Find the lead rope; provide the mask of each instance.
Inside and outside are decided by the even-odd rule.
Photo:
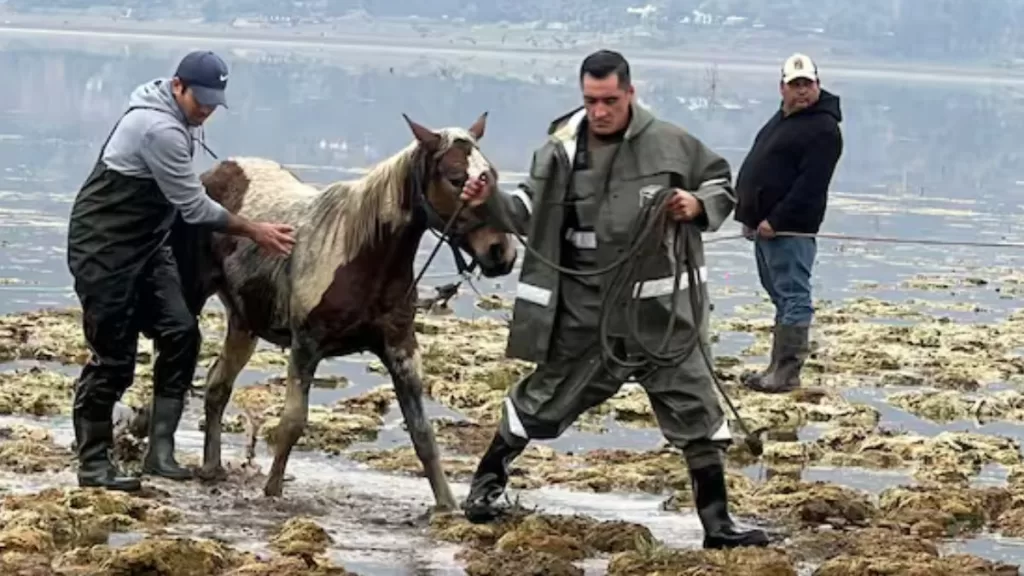
[[[219,157],[209,148],[205,142],[205,127],[201,126],[198,130],[199,134],[198,138],[193,134],[190,133],[191,140],[194,142],[198,142],[205,151],[215,160],[219,160]]]
[[[913,239],[879,236],[862,236],[832,233],[775,232],[775,236],[782,237],[797,237],[820,238],[851,241],[858,241],[903,244],[948,246],[975,247],[1012,248],[1024,249],[1024,243],[1002,242],[963,241],[928,239]],[[703,244],[707,244],[740,239],[749,239],[741,233],[713,238],[705,239]]]
[[[417,287],[419,282],[427,270],[430,264],[440,248],[444,245],[451,227],[466,207],[466,203],[459,199],[457,209],[447,221],[433,250],[406,292],[404,299],[408,299],[409,297]]]

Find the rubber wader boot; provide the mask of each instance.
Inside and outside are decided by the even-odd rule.
[[[780,344],[778,334],[778,325],[772,327],[772,343],[770,355],[770,362],[766,369],[760,373],[754,373],[743,377],[743,385],[749,388],[756,390],[760,389],[765,382],[771,382],[778,367]]]
[[[79,462],[78,479],[79,487],[97,487],[118,491],[133,492],[141,490],[141,482],[138,478],[124,475],[116,468],[110,457],[114,445],[113,424],[110,420],[100,422],[88,421],[76,415],[75,424]]]
[[[184,408],[184,400],[154,396],[150,420],[148,449],[144,460],[143,473],[175,480],[188,480],[192,478],[192,473],[189,469],[181,467],[174,458],[174,436]]]
[[[761,392],[776,393],[782,393],[791,391],[801,386],[800,373],[810,351],[808,326],[780,325],[776,327],[773,349],[777,348],[777,358],[774,371],[760,378],[756,377],[750,379],[744,383],[750,389]]]
[[[695,505],[705,533],[703,548],[710,549],[732,548],[743,546],[768,546],[768,535],[760,529],[738,530],[728,512],[728,498],[724,468],[720,463],[690,471]]]
[[[471,523],[480,524],[491,522],[501,516],[501,510],[494,505],[504,492],[509,478],[509,466],[514,459],[521,454],[528,444],[525,440],[514,445],[507,442],[500,433],[496,433],[488,449],[481,460],[471,482],[470,491],[463,505],[465,516]]]

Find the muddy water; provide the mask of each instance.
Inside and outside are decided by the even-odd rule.
[[[459,547],[436,542],[423,534],[432,497],[428,485],[421,479],[374,472],[343,458],[328,458],[315,453],[299,451],[291,458],[284,498],[270,502],[262,497],[262,483],[255,481],[208,488],[196,484],[182,485],[155,479],[151,485],[170,494],[168,500],[187,512],[186,519],[165,534],[214,538],[231,543],[241,549],[269,555],[267,537],[290,517],[297,514],[313,516],[342,545],[329,550],[329,557],[353,572],[371,575],[427,574],[463,574],[463,570],[454,557]],[[523,503],[556,514],[583,514],[603,520],[626,520],[646,524],[657,538],[670,545],[685,548],[697,545],[702,534],[697,517],[661,510],[663,497],[607,494],[583,494],[569,490],[541,489],[526,495]],[[59,473],[33,476],[6,474],[0,476],[0,488],[11,493],[31,492],[54,486],[73,486],[74,474],[70,470]],[[69,418],[42,419],[0,416],[0,427],[21,424],[48,427],[58,444],[70,444],[74,438]],[[179,453],[201,454],[203,435],[198,432],[194,401],[176,437]],[[353,445],[353,449],[384,448],[408,443],[399,416],[393,413],[386,419],[379,442]],[[243,460],[243,435],[225,434],[225,459]],[[256,465],[267,471],[273,457],[261,440]],[[143,537],[132,533],[112,535],[112,545],[127,545]],[[465,496],[469,485],[456,481],[451,485],[458,499]],[[618,446],[632,449],[647,443],[621,441]],[[602,561],[591,562],[592,573],[602,573]],[[445,409],[435,407],[433,413],[445,413]],[[598,439],[592,439],[592,447],[600,444]]]
[[[899,102],[881,102],[873,95],[878,86],[871,80],[834,85],[846,99],[848,149],[837,177],[825,230],[841,234],[1024,242],[1017,219],[1022,198],[1011,171],[994,162],[983,170],[977,166],[1013,147],[1002,139],[1007,114],[1019,122],[1008,96],[964,89],[901,89]],[[305,84],[284,93],[284,67],[237,53],[237,79],[263,89],[238,95],[249,103],[216,118],[208,129],[220,152],[261,154],[306,166],[296,172],[315,181],[330,181],[379,159],[408,140],[395,110],[414,109],[427,124],[471,121],[485,103],[492,111],[485,147],[509,185],[522,174],[523,151],[536,144],[536,126],[524,126],[521,117],[551,118],[576,102],[571,85],[474,76],[455,83],[474,88],[451,95],[452,79],[427,73],[410,78],[379,70],[350,73],[352,62],[303,61]],[[87,50],[27,43],[14,51],[32,67],[4,55],[0,69],[14,76],[30,68],[47,74],[26,77],[22,94],[4,94],[8,111],[0,116],[0,161],[4,167],[0,197],[0,313],[13,313],[76,305],[64,266],[63,233],[72,196],[129,88],[171,60],[170,49],[133,43],[131,50],[106,40]],[[393,403],[372,440],[355,442],[334,457],[315,450],[294,452],[283,499],[263,499],[261,477],[236,477],[222,485],[154,483],[185,516],[165,533],[226,540],[237,548],[271,556],[270,538],[287,518],[310,515],[334,537],[327,556],[358,574],[462,574],[466,563],[455,557],[464,546],[434,537],[426,514],[432,499],[426,481],[412,474],[381,471],[350,455],[359,452],[385,452],[410,444]],[[846,306],[854,325],[870,322],[881,328],[942,324],[936,330],[951,335],[959,324],[998,324],[1020,306],[1022,250],[921,246],[822,239],[813,286],[825,312]],[[934,439],[944,432],[968,432],[1024,442],[1024,419],[1010,415],[980,424],[967,417],[939,423],[893,405],[890,394],[929,389],[926,381],[900,387],[871,380],[889,370],[853,353],[858,349],[900,361],[903,371],[930,380],[962,370],[981,379],[980,396],[1020,388],[1004,362],[997,377],[980,375],[1005,358],[986,357],[982,348],[975,364],[946,361],[991,335],[973,335],[935,347],[939,360],[920,361],[931,345],[926,334],[908,346],[906,335],[892,333],[892,341],[873,344],[826,313],[814,334],[820,345],[818,369],[808,372],[808,385],[840,390],[842,399],[878,410],[878,426]],[[525,505],[552,514],[582,514],[598,519],[640,523],[669,548],[699,548],[701,528],[683,493],[678,511],[664,504],[678,484],[659,490],[639,490],[635,484],[606,491],[558,478],[541,457],[529,461],[537,475],[520,474],[529,487],[513,491]],[[699,73],[665,72],[643,97],[661,113],[688,126],[725,152],[736,167],[750,138],[770,111],[771,89],[723,74],[724,99],[741,103],[737,112],[679,106],[706,96]],[[718,335],[714,353],[756,368],[765,362],[765,337],[758,324],[772,317],[755,277],[751,245],[730,239],[707,245]],[[936,464],[917,454],[880,467],[816,457],[797,465],[797,479],[859,490],[878,501],[892,487],[922,485],[916,471]],[[655,451],[661,446],[661,434],[648,422],[624,424],[608,414],[541,446],[578,458],[604,450]],[[1024,541],[999,535],[1015,531],[992,520],[983,529],[934,540],[945,553],[962,552],[1015,564],[1024,562]],[[362,396],[388,381],[367,369],[372,358],[361,356],[324,362],[318,376],[344,375],[350,383],[338,389],[314,388],[310,398],[319,407]],[[780,473],[780,462],[742,462],[730,466],[751,483],[735,489],[737,507],[772,527],[795,529],[772,516],[771,494],[746,497]],[[56,472],[0,475],[0,486],[14,494],[74,485],[71,467]],[[1012,469],[986,454],[968,474],[969,486],[1008,486]],[[178,435],[179,450],[195,459],[201,451],[200,397],[195,397]],[[958,142],[965,126],[937,126],[929,100],[942,99],[968,109],[961,116],[980,142]],[[13,415],[0,418],[0,426],[26,422],[52,430],[56,444],[67,445],[73,439],[66,415],[37,418]],[[482,311],[466,285],[449,306],[458,318],[502,318],[508,310]],[[799,424],[796,440],[811,446],[845,427],[827,420]],[[448,250],[441,250],[420,293],[455,279]],[[760,411],[750,396],[738,399],[742,410],[776,423],[798,411],[790,405]],[[235,384],[239,391],[283,374],[281,367],[248,368]],[[475,280],[480,293],[511,297],[516,274],[506,278]],[[601,471],[603,477],[670,478],[674,470],[621,468]],[[449,400],[427,400],[432,418],[467,418]],[[226,434],[225,457],[236,463],[244,459],[243,434]],[[838,512],[798,523],[798,530],[850,525],[833,519]],[[597,554],[579,562],[589,575],[605,573],[609,556]],[[110,544],[127,547],[145,535],[143,530],[112,534]],[[261,438],[255,463],[263,471],[269,466],[269,451]],[[360,101],[356,114],[326,105],[333,101]],[[486,431],[493,425],[493,411],[472,414]],[[46,362],[41,367],[74,375],[78,367]],[[422,110],[429,96],[451,103],[435,111]],[[732,221],[707,240],[738,233]],[[434,246],[429,234],[420,249],[421,264]],[[460,499],[467,489],[463,473],[452,487]],[[810,573],[819,560],[795,564],[801,573]],[[116,66],[108,64],[112,54],[134,54]],[[19,361],[3,366],[8,371],[37,363]],[[421,67],[427,70],[436,61],[426,54]],[[450,353],[473,351],[472,341]]]

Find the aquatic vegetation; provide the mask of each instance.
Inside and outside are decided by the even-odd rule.
[[[1002,390],[997,392],[971,395],[949,390],[939,391],[926,391],[917,390],[888,395],[887,402],[917,416],[938,422],[948,422],[958,420],[973,420],[983,423],[994,421],[1024,422],[1024,395],[1016,390]]]
[[[123,548],[113,548],[103,545],[68,555],[60,559],[64,569],[73,568],[77,566],[85,568],[98,567],[102,573],[122,575],[144,573],[159,576],[201,576],[224,573],[243,564],[245,556],[220,542],[179,537],[175,538],[147,538]]]
[[[38,493],[5,496],[0,503],[0,566],[4,574],[54,574],[71,575],[112,574],[147,574],[163,576],[256,575],[270,576],[292,574],[300,566],[303,574],[346,575],[350,573],[328,561],[322,554],[332,539],[320,527],[307,518],[294,518],[286,522],[271,539],[271,547],[281,554],[268,560],[257,559],[253,554],[236,550],[226,543],[205,539],[167,535],[168,527],[182,520],[185,512],[163,504],[159,493],[145,493],[135,496],[101,489],[48,489]],[[113,532],[132,532],[144,534],[144,538],[126,546],[110,546],[108,540]]]
[[[995,562],[968,555],[948,555],[944,556],[921,554],[897,554],[889,556],[856,557],[840,556],[830,559],[816,569],[812,576],[857,576],[865,574],[878,574],[914,576],[920,575],[937,576],[1016,576],[1019,570],[1016,566],[1001,562]]]
[[[921,575],[934,575],[1009,576],[1017,573],[1017,568],[1008,564],[990,561],[973,556],[956,554],[941,555],[935,543],[919,536],[905,534],[893,529],[872,527],[864,530],[842,531],[837,530],[808,532],[796,536],[790,546],[795,557],[801,561],[815,564],[819,567],[812,573],[816,576],[850,576],[866,574],[879,574],[912,576]]]
[[[56,444],[50,432],[43,428],[20,426],[14,426],[9,428],[0,428],[0,469],[21,474],[56,472],[67,468],[71,465],[74,455],[67,447]]]
[[[467,574],[583,574],[581,560],[605,557],[609,574],[745,574],[790,575],[808,567],[817,576],[856,574],[1010,574],[1012,567],[971,556],[940,554],[940,542],[987,531],[1024,538],[1024,500],[1015,493],[1024,483],[1024,464],[1017,439],[975,432],[950,431],[928,436],[882,426],[878,407],[845,399],[843,390],[862,385],[919,387],[887,395],[888,405],[933,421],[1024,421],[1024,397],[1017,390],[986,391],[989,382],[1024,382],[1024,312],[986,323],[955,323],[942,313],[973,314],[983,309],[971,302],[887,301],[863,297],[841,302],[820,302],[804,387],[787,395],[756,394],[736,385],[744,372],[759,368],[746,359],[769,350],[771,309],[763,304],[740,309],[736,317],[714,316],[712,328],[717,335],[739,331],[754,342],[740,354],[715,357],[715,369],[745,420],[764,435],[768,480],[755,479],[739,469],[755,461],[738,441],[729,451],[728,479],[732,508],[738,519],[763,523],[779,535],[768,549],[730,551],[676,550],[661,543],[642,525],[517,509],[500,524],[476,527],[453,515],[434,515],[429,530],[432,537],[464,546],[458,557]],[[272,575],[300,573],[349,574],[328,560],[330,548],[344,545],[308,515],[296,514],[266,536],[270,556],[239,551],[227,543],[172,535],[169,528],[193,510],[166,507],[161,496],[86,498],[90,491],[54,491],[6,498],[0,510],[0,572],[91,574],[100,566],[111,573]],[[432,420],[449,478],[467,481],[493,436],[507,389],[533,367],[504,357],[506,322],[425,313],[416,322],[426,394],[461,415]],[[682,453],[670,446],[644,450],[605,449],[567,454],[533,443],[512,465],[510,485],[514,490],[553,486],[586,492],[631,492],[663,495],[665,510],[692,512],[692,491]],[[309,424],[297,448],[346,457],[378,471],[421,476],[423,467],[410,446],[352,451],[353,444],[375,440],[396,398],[388,383],[325,406],[310,406]],[[79,364],[86,359],[78,312],[67,309],[0,316],[1,358]],[[43,418],[69,415],[75,371],[38,366],[0,372],[0,414]],[[245,479],[257,473],[250,462],[260,441],[273,442],[285,391],[282,374],[234,390],[224,429],[248,436],[250,461],[230,473]],[[12,474],[68,473],[75,466],[71,447],[58,445],[44,428],[0,427],[0,469]],[[629,383],[607,402],[581,416],[575,428],[598,433],[611,426],[652,429],[657,423],[643,388]],[[810,482],[802,475],[808,465],[909,471],[918,483],[891,486],[874,495],[832,482]],[[122,401],[142,411],[152,393],[152,342],[141,339],[136,382]],[[207,367],[219,348],[224,317],[213,312],[202,315],[204,340],[201,364]],[[114,454],[131,469],[137,469],[146,441],[121,431]],[[1006,486],[974,487],[971,482],[984,465],[999,464],[1010,469]],[[287,355],[266,346],[258,351],[256,365],[283,372]],[[145,537],[127,546],[109,546],[110,532],[137,531]],[[340,389],[351,385],[345,378],[321,377],[313,386]],[[980,289],[984,283],[968,279],[945,282],[957,289]],[[497,297],[477,304],[488,310],[507,308],[509,302]],[[199,464],[199,454],[181,453],[179,458],[188,465]],[[380,363],[370,362],[366,369],[383,374]]]
[[[179,519],[180,513],[153,500],[92,489],[49,489],[33,494],[5,496],[0,503],[0,564],[5,573],[19,573],[51,564],[59,554],[75,549],[86,548],[105,544],[111,532],[154,530]]]
[[[288,557],[276,557],[269,560],[259,560],[251,561],[238,568],[225,572],[223,576],[290,576],[294,574],[302,574],[312,576],[357,576],[352,572],[348,571],[341,567],[323,561],[310,561],[304,558],[290,556]]]
[[[875,516],[877,511],[865,494],[855,490],[822,482],[802,482],[783,477],[777,477],[748,491],[735,491],[735,507],[738,513],[766,518],[778,523],[800,527],[828,525],[839,527],[854,525],[866,526]]]
[[[74,389],[74,378],[65,374],[36,367],[21,369],[0,373],[0,415],[13,415],[52,416],[69,413]]]
[[[465,544],[468,548],[459,555],[465,564],[467,574],[567,574],[582,575],[583,571],[572,563],[601,554],[619,553],[648,548],[656,542],[649,529],[640,525],[620,521],[604,522],[578,515],[572,516],[540,514],[514,508],[502,521],[488,525],[472,525],[463,518],[451,515],[435,516],[432,520],[430,530],[437,539]]]
[[[323,528],[310,518],[302,517],[293,517],[288,520],[270,540],[270,547],[285,556],[314,557],[325,553],[329,545],[334,543],[333,539]]]
[[[744,548],[726,551],[682,550],[663,548],[654,548],[649,550],[620,553],[609,561],[608,576],[643,576],[656,574],[660,576],[798,576],[792,561],[787,552],[774,548]]]
[[[821,455],[817,460],[825,464],[840,466],[855,466],[873,468],[891,468],[909,465],[919,468],[928,467],[955,468],[970,476],[976,475],[984,464],[997,463],[1009,466],[1022,463],[1019,442],[1013,439],[983,434],[963,432],[944,432],[930,438],[902,431],[851,427],[826,431],[815,443]]]

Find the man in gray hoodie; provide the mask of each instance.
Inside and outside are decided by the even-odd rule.
[[[272,253],[288,255],[294,242],[289,225],[252,222],[230,213],[207,195],[191,163],[196,142],[193,134],[225,99],[228,70],[223,60],[210,51],[194,51],[183,58],[172,78],[157,79],[139,86],[130,96],[129,105],[100,150],[96,164],[77,195],[71,213],[68,237],[68,264],[83,311],[83,328],[92,353],[76,384],[73,415],[79,461],[78,484],[133,492],[141,487],[139,479],[123,476],[108,456],[113,445],[113,407],[133,381],[139,332],[153,339],[156,354],[148,449],[143,472],[183,481],[192,475],[174,459],[174,436],[197,363],[201,340],[197,318],[199,306],[185,300],[177,259],[188,254],[172,250],[170,238],[175,226],[196,227],[248,238]]]

